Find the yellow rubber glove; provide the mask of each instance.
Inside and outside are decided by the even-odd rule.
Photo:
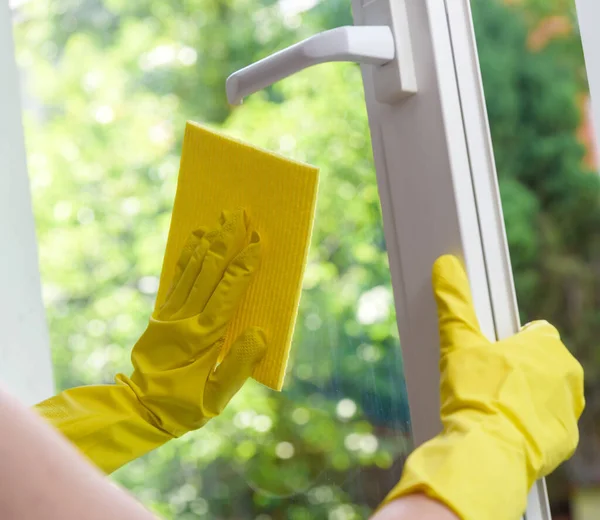
[[[239,337],[221,363],[215,368],[228,325],[244,294],[260,259],[260,240],[255,232],[249,234],[247,219],[243,210],[232,213],[223,212],[220,228],[212,231],[198,230],[189,239],[180,258],[172,288],[164,304],[153,316],[146,330],[133,349],[131,358],[135,370],[130,378],[119,373],[115,385],[102,385],[73,388],[37,405],[37,411],[43,415],[101,469],[110,472],[170,440],[201,427],[211,418],[219,414],[247,379],[265,351],[265,335],[260,329],[251,328]]]
[[[490,342],[481,332],[474,309],[468,281],[462,266],[456,258],[446,255],[437,261],[433,270],[433,285],[438,308],[441,349],[441,403],[442,433],[418,448],[407,459],[401,480],[383,503],[417,492],[424,493],[448,506],[463,520],[518,520],[525,510],[528,492],[535,480],[548,474],[573,453],[578,443],[577,421],[584,409],[583,370],[563,344],[556,329],[546,322],[534,322],[512,337],[498,342]]]

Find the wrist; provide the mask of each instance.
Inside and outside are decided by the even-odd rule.
[[[405,519],[432,520],[459,520],[458,516],[449,509],[443,504],[420,493],[408,496],[392,501],[376,513],[372,520],[401,520]]]
[[[117,379],[117,385],[95,385],[72,388],[46,400],[35,406],[35,410],[66,438],[78,448],[80,452],[105,472],[110,473],[128,462],[169,441],[173,437],[156,426],[130,387]]]

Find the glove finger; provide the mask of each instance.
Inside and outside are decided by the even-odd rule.
[[[581,365],[561,340],[559,331],[551,324],[543,319],[526,324],[519,333],[520,338],[519,347],[523,349],[539,348],[540,352],[536,355],[546,356],[546,362],[554,360],[556,377],[561,373],[566,384],[565,390],[569,392],[572,398],[571,405],[577,419],[580,417],[585,407],[584,386],[584,372]]]
[[[464,269],[457,257],[446,255],[439,258],[434,264],[432,277],[434,294],[437,305],[442,356],[452,349],[464,346],[472,346],[475,342],[479,344],[483,341],[485,345],[489,343],[481,331],[474,307],[468,279]]]
[[[242,333],[234,343],[221,363],[209,377],[204,390],[204,407],[216,416],[221,412],[250,376],[258,362],[263,358],[266,351],[266,336],[263,330],[257,327],[251,327]]]
[[[202,227],[195,230],[190,234],[185,243],[175,268],[173,279],[165,300],[165,303],[167,301],[177,285],[195,250],[200,243],[202,239],[207,233],[207,229]]]
[[[260,235],[253,231],[250,244],[231,262],[199,318],[200,325],[214,331],[220,331],[228,325],[237,310],[260,263],[261,251]]]
[[[175,268],[174,285],[180,278],[192,257],[193,254],[196,248],[200,243],[202,239],[208,232],[207,228],[201,227],[191,233],[184,246]]]
[[[560,334],[558,330],[552,325],[548,322],[544,320],[535,320],[537,321],[530,322],[526,324],[521,328],[521,332],[529,332],[536,331],[548,336],[553,337],[560,340]]]
[[[191,284],[184,304],[178,312],[174,315],[172,319],[182,319],[200,314],[203,310],[222,277],[228,266],[244,247],[247,239],[247,218],[243,209],[233,212],[223,212],[221,233],[212,241],[202,264],[202,269],[198,272],[197,276]]]
[[[202,237],[192,253],[188,262],[172,291],[165,303],[158,313],[157,318],[162,320],[175,319],[175,315],[180,311],[187,299],[197,277],[202,268],[206,256],[211,244],[216,238],[219,232],[215,230]]]

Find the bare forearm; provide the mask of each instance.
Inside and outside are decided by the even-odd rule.
[[[457,516],[443,505],[436,501],[424,495],[416,494],[392,501],[378,512],[371,520],[460,520]]]
[[[43,518],[49,520],[99,520],[109,518],[116,520],[155,520],[153,516],[122,490],[113,485],[98,471],[94,468],[62,437],[33,412],[22,405],[5,391],[0,388],[0,427],[2,431],[2,442],[0,446],[0,483],[0,517],[17,520],[35,518]]]

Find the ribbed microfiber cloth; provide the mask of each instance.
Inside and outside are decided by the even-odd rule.
[[[268,338],[267,353],[252,375],[256,380],[276,390],[282,389],[300,297],[302,281],[314,219],[318,182],[318,168],[293,161],[209,130],[189,121],[186,126],[176,195],[156,305],[161,305],[171,284],[177,259],[189,234],[200,226],[216,227],[222,210],[245,209],[249,216],[251,227],[260,233],[262,246],[261,266],[229,328],[223,352],[227,351],[233,339],[249,326],[258,326],[264,329]]]

